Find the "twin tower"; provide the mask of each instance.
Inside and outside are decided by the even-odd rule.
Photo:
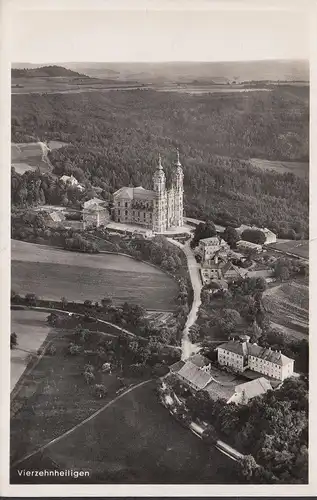
[[[179,153],[177,149],[177,159],[173,167],[172,178],[172,182],[169,189],[166,188],[166,177],[161,162],[161,158],[159,155],[159,161],[158,166],[153,176],[153,183],[155,198],[153,201],[153,231],[157,233],[163,233],[168,229],[173,227],[178,228],[183,226],[183,182],[184,176],[179,157]]]

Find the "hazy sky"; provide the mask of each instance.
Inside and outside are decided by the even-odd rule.
[[[308,15],[300,11],[252,10],[208,10],[180,11],[182,10],[142,10],[85,10],[35,10],[19,11],[15,13],[11,27],[11,61],[41,63],[76,61],[195,61],[276,59],[309,58],[309,38]]]

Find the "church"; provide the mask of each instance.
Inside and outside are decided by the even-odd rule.
[[[153,190],[148,190],[141,187],[122,187],[113,194],[113,217],[116,222],[127,224],[139,225],[151,230],[156,233],[163,233],[171,228],[179,228],[183,226],[183,180],[184,176],[181,164],[179,158],[179,153],[177,150],[177,159],[173,167],[171,187],[167,188],[166,183],[166,177],[162,165],[160,156],[159,155],[158,165],[153,175]]]

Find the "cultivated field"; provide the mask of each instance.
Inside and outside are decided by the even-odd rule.
[[[300,241],[292,240],[280,240],[275,243],[267,245],[267,249],[275,249],[286,253],[290,253],[302,258],[307,259],[309,258],[309,240],[298,240]]]
[[[44,458],[52,460],[62,468],[88,470],[91,474],[87,481],[93,483],[188,483],[227,483],[232,477],[232,462],[215,449],[207,446],[189,431],[173,420],[168,411],[158,403],[153,384],[148,384],[131,392],[82,427],[52,446],[45,450]],[[29,463],[24,463],[22,467],[28,467]]]
[[[309,174],[309,162],[305,162],[275,161],[266,160],[262,159],[252,158],[250,161],[252,165],[258,168],[265,170],[273,170],[280,174],[285,173],[292,173],[297,176],[304,178],[308,178]]]
[[[97,301],[106,296],[111,296],[115,303],[121,303],[125,301],[143,306],[145,309],[168,311],[176,307],[175,299],[177,292],[177,286],[174,280],[158,269],[149,265],[123,256],[111,254],[104,254],[92,255],[61,250],[39,245],[12,240],[12,258],[11,269],[12,289],[21,294],[34,293],[40,297],[52,300],[59,300],[63,296],[72,301],[83,301],[87,299]]]
[[[27,359],[30,353],[36,353],[39,348],[45,340],[51,329],[46,322],[47,313],[37,311],[15,310],[11,312],[11,332],[16,332],[18,339],[18,345],[16,349],[11,350],[11,391],[12,391],[27,366]]]
[[[308,286],[304,284],[295,282],[286,283],[270,288],[264,293],[263,298],[264,305],[269,315],[269,317],[274,327],[289,336],[300,340],[307,339],[309,331],[308,327],[309,315],[309,297]]]
[[[11,143],[11,164],[15,169],[17,173],[22,174],[28,170],[35,171],[38,167],[42,173],[51,172],[52,166],[47,156],[48,150],[51,149],[57,149],[62,147],[67,144],[57,141],[50,141],[47,145],[41,142],[27,143]]]

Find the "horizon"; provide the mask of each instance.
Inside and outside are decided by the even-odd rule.
[[[11,20],[10,60],[33,64],[47,64],[51,62],[91,62],[104,61],[108,63],[182,63],[191,62],[212,63],[284,60],[309,60],[309,16],[305,11],[253,9],[244,11],[236,10],[209,11],[171,10],[88,10],[84,12],[77,10],[16,10]]]
[[[53,65],[57,65],[70,63],[87,64],[187,64],[226,63],[271,62],[305,62],[309,64],[309,58],[295,58],[291,57],[289,58],[276,58],[250,59],[228,60],[163,60],[151,61],[147,60],[133,61],[123,61],[92,60],[91,61],[85,60],[68,60],[64,61],[58,60],[42,62],[29,60],[25,61],[20,60],[12,61],[11,64],[34,64]]]

